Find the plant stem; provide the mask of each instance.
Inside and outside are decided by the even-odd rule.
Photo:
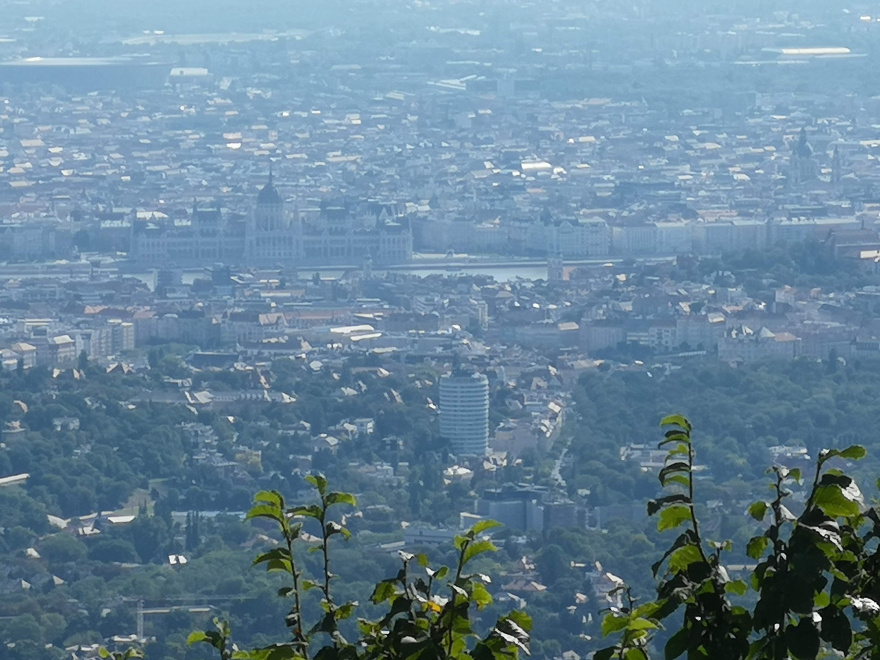
[[[453,642],[453,627],[457,597],[456,589],[451,589],[452,593],[452,597],[450,602],[449,619],[449,625],[447,635],[447,655],[451,657]],[[453,585],[456,586],[461,576],[464,564],[464,559],[467,548],[470,544],[470,540],[466,539],[462,545]]]
[[[285,537],[291,560],[291,572],[294,590],[294,608],[296,613],[297,625],[294,631],[294,638],[300,645],[305,660],[309,660],[309,643],[303,628],[303,614],[299,582],[299,573],[295,563],[293,551],[293,539],[288,532]]]
[[[699,523],[696,513],[694,499],[695,492],[694,489],[694,475],[693,473],[695,453],[692,445],[689,441],[688,446],[688,490],[689,508],[692,526],[697,542],[696,544],[702,559],[707,564],[709,564],[709,560],[703,548],[703,542],[700,534]],[[690,434],[688,431],[688,437],[690,441]]]
[[[823,458],[820,456],[817,461],[816,468],[810,494],[805,506],[805,513],[812,508],[815,498],[817,487],[818,487],[824,462]]]
[[[785,559],[785,545],[781,538],[781,528],[783,523],[781,512],[783,494],[782,490],[783,478],[780,471],[775,470],[776,476],[775,489],[776,495],[772,505],[774,520],[773,526],[777,529],[773,542],[773,549],[775,568],[778,574],[787,573],[788,563]],[[777,619],[769,632],[771,639],[771,648],[775,650],[785,630],[785,612],[780,609]],[[818,469],[816,478],[818,479]]]

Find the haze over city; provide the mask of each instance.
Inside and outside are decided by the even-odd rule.
[[[540,660],[715,656],[709,641],[691,635],[702,593],[718,591],[732,659],[747,645],[797,659],[870,649],[876,591],[870,541],[846,532],[876,518],[874,427],[880,411],[880,7],[870,2],[778,1],[437,0],[320,2],[24,0],[3,2],[0,37],[0,660],[200,659],[217,657],[221,638],[259,658],[364,657],[422,658],[513,657],[527,649]],[[766,566],[800,566],[776,540],[785,525],[810,532],[823,561],[807,594],[776,602],[764,587]],[[658,448],[660,419],[665,419],[679,451]],[[777,477],[777,501],[753,503]],[[787,615],[766,623],[757,602]],[[688,529],[665,556],[672,528]],[[753,616],[741,631],[738,603]],[[290,524],[305,521],[295,546]]]

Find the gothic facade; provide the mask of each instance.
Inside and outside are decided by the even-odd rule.
[[[271,173],[266,185],[260,190],[252,214],[245,220],[228,217],[218,208],[194,208],[188,222],[153,218],[133,222],[130,255],[136,262],[150,267],[171,266],[182,267],[224,263],[258,267],[302,267],[329,265],[362,265],[368,258],[376,265],[402,263],[412,258],[412,235],[408,220],[397,204],[325,202],[317,208],[289,209],[275,186]]]

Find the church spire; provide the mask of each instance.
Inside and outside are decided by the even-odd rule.
[[[282,202],[281,198],[274,184],[274,174],[271,162],[266,184],[264,186],[259,192],[257,199],[257,205],[280,205]]]
[[[832,183],[836,188],[840,183],[842,174],[841,169],[841,159],[838,146],[836,145],[833,152],[832,159],[832,170],[831,177]]]
[[[800,132],[796,150],[797,155],[801,158],[810,158],[813,154],[813,150],[807,139],[807,134],[805,129],[803,126]]]

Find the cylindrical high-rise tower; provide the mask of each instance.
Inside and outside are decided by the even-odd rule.
[[[452,374],[443,376],[440,381],[440,431],[442,436],[450,441],[451,451],[457,455],[485,455],[488,450],[488,438],[489,388],[487,376],[480,374]]]

